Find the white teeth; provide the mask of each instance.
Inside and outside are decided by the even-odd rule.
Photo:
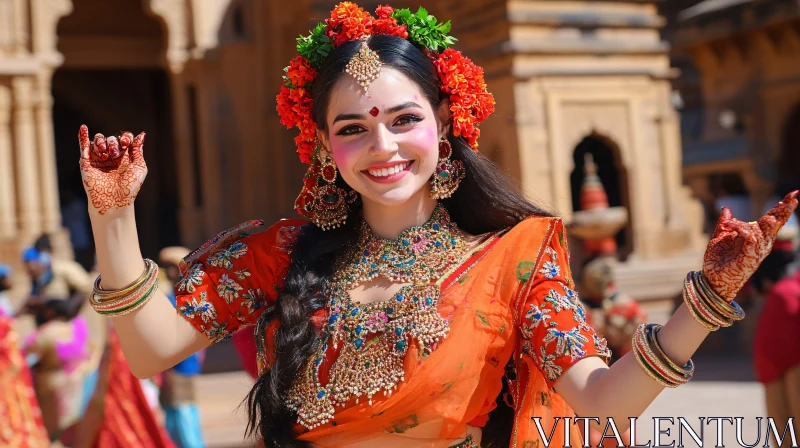
[[[398,173],[404,170],[408,166],[408,162],[404,163],[395,165],[389,168],[385,168],[373,170],[368,170],[369,174],[376,177],[384,177]]]

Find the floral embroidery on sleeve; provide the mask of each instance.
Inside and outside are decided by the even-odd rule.
[[[251,221],[219,234],[180,262],[182,275],[175,287],[178,312],[214,342],[222,341],[243,326],[254,324],[263,311],[274,305],[279,289],[289,265],[291,248],[303,222],[298,220],[285,220],[262,232],[263,221]]]
[[[522,317],[519,327],[522,340],[522,349],[524,354],[531,357],[544,376],[548,386],[551,390],[555,382],[569,367],[579,360],[587,356],[611,357],[605,339],[599,337],[586,321],[586,311],[577,294],[571,287],[573,284],[568,263],[569,259],[563,225],[559,219],[553,219],[549,241],[544,242],[545,247],[541,253],[540,268],[532,272],[529,278],[525,278],[524,287],[528,288],[526,301],[520,313]]]

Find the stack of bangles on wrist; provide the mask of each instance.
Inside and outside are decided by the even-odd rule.
[[[144,259],[145,269],[138,279],[130,284],[118,290],[105,290],[101,288],[100,283],[101,279],[99,275],[95,281],[93,291],[90,297],[90,302],[93,308],[100,314],[110,316],[119,316],[128,314],[138,309],[146,303],[153,295],[158,287],[158,267],[156,263],[148,259]]]
[[[743,309],[735,302],[728,302],[713,290],[702,272],[695,271],[688,274],[684,282],[683,291],[683,298],[692,316],[704,327],[711,331],[730,326],[736,321],[742,320],[745,316]],[[641,324],[634,335],[632,349],[635,358],[646,374],[665,387],[676,387],[687,382],[692,378],[694,371],[694,365],[691,359],[682,368],[667,356],[658,343],[657,334],[663,326],[656,324]]]
[[[688,309],[695,319],[704,327],[711,331],[715,331],[722,327],[729,327],[736,321],[742,320],[745,316],[744,310],[734,301],[729,303],[712,289],[704,275],[700,271],[689,272],[684,282],[683,297]]]
[[[694,365],[691,359],[682,367],[678,365],[667,356],[658,343],[657,334],[663,326],[651,323],[639,325],[633,337],[632,351],[636,360],[647,375],[663,386],[673,388],[686,383],[692,378],[694,371]]]

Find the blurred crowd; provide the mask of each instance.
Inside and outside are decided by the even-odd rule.
[[[195,403],[193,378],[202,371],[203,351],[191,356],[157,377],[141,380],[134,377],[128,367],[110,320],[96,313],[87,302],[98,273],[92,262],[88,270],[76,259],[55,258],[49,235],[42,235],[20,255],[24,272],[14,273],[10,263],[0,264],[0,446],[29,447],[59,446],[70,447],[204,447],[199,411]],[[190,250],[180,247],[167,247],[159,253],[159,285],[174,303],[173,285],[178,278],[180,261]],[[23,300],[14,304],[9,295],[14,274],[29,281]]]

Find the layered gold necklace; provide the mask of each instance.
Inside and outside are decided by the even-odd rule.
[[[443,207],[437,206],[428,222],[424,225],[405,229],[395,241],[374,236],[367,223],[362,221],[358,243],[341,258],[325,290],[328,301],[328,320],[319,343],[302,372],[289,390],[287,405],[298,414],[298,423],[310,429],[325,424],[333,418],[336,406],[342,406],[352,399],[358,400],[364,396],[372,404],[372,397],[380,392],[388,396],[404,378],[404,359],[410,344],[416,342],[421,353],[430,353],[448,332],[448,324],[437,311],[440,292],[437,282],[468,250],[462,235]],[[378,277],[382,277],[396,283],[409,283],[387,301],[361,304],[352,300],[349,291]],[[331,343],[336,350],[341,344],[341,351],[332,365],[325,386],[320,383],[320,368]]]

